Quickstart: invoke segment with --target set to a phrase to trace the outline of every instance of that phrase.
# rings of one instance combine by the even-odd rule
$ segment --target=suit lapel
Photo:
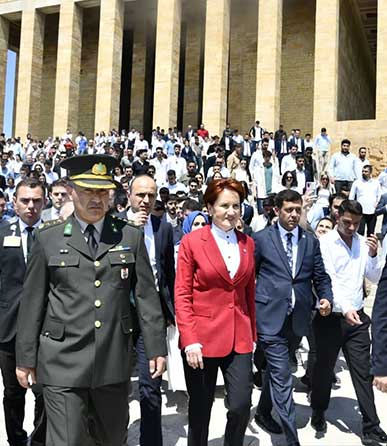
[[[280,233],[277,225],[275,225],[271,227],[270,234],[271,237],[274,245],[289,274],[292,276],[292,272],[289,265],[285,250],[284,249],[280,235]]]
[[[212,226],[208,225],[203,228],[202,235],[202,239],[207,242],[204,245],[204,252],[208,258],[209,262],[216,270],[221,277],[228,283],[232,283],[232,279],[231,279],[222,256],[215,240],[211,233],[211,227]]]
[[[239,282],[244,278],[246,274],[250,274],[251,270],[248,267],[249,260],[247,250],[246,237],[242,236],[244,235],[238,231],[236,231],[237,238],[238,242],[238,246],[240,254],[240,263],[237,272],[232,280],[235,285]]]
[[[296,264],[295,277],[296,277],[301,267],[305,252],[307,243],[307,239],[305,234],[303,230],[299,227],[299,237],[298,244],[297,259]]]

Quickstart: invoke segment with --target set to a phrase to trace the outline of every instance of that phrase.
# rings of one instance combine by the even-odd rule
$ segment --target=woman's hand
[[[194,369],[198,368],[203,369],[204,367],[201,347],[197,347],[187,352],[186,353],[186,357],[188,365]]]

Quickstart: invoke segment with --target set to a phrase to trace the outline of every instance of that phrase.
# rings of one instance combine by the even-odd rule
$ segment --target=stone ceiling
[[[365,32],[368,42],[370,46],[372,56],[375,62],[376,60],[377,36],[377,0],[357,0],[358,5],[360,14],[363,24]]]

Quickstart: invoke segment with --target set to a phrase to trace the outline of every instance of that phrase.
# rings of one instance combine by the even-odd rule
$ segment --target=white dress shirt
[[[212,224],[211,228],[211,232],[219,249],[231,279],[234,278],[239,267],[240,261],[240,255],[238,243],[236,234],[234,229],[226,232],[224,231],[214,224]]]
[[[158,284],[158,280],[156,262],[156,255],[155,240],[151,218],[149,215],[146,223],[143,227],[144,233],[144,240],[150,262],[152,270],[154,277],[156,288],[159,292]],[[134,212],[129,208],[127,212],[127,216],[128,220],[134,220]]]
[[[353,200],[357,200],[362,206],[363,214],[367,215],[371,215],[375,213],[375,210],[381,196],[381,192],[379,182],[373,179],[365,180],[362,178],[354,181],[352,185],[351,190],[349,195],[349,199]]]
[[[362,170],[364,166],[369,165],[371,164],[369,160],[365,158],[364,160],[361,160],[358,156],[355,160],[355,171],[356,179],[362,179]]]
[[[23,252],[25,262],[27,263],[27,245],[28,231],[25,229],[30,226],[28,225],[19,218],[18,223],[19,221],[19,225],[21,237]],[[41,220],[40,219],[31,227],[36,228],[41,224]]]
[[[303,168],[302,170],[296,169],[297,186],[297,190],[302,196],[306,186],[306,180],[305,171]]]
[[[298,249],[299,228],[297,227],[291,231],[289,231],[284,228],[278,223],[278,226],[282,243],[286,254],[287,252],[287,243],[288,241],[287,234],[290,233],[292,234],[292,256],[293,260],[292,265],[292,276],[295,277],[297,259]],[[294,309],[295,303],[295,296],[294,289],[292,289],[292,306]]]
[[[281,165],[281,171],[283,175],[286,171],[293,171],[296,169],[296,165],[297,166],[295,157],[294,157],[290,154],[288,154],[283,157]]]
[[[340,312],[344,315],[351,310],[359,310],[363,308],[363,289],[364,277],[373,283],[377,283],[380,277],[382,271],[383,265],[378,256],[373,258],[369,256],[369,250],[364,237],[356,233],[352,238],[352,246],[350,249],[335,228],[327,234],[323,235],[320,239],[320,246],[325,268],[330,277],[332,282],[333,298],[333,312]]]

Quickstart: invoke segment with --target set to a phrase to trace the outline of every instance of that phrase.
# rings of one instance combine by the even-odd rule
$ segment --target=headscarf
[[[209,223],[208,216],[204,213],[201,211],[193,211],[188,215],[184,218],[183,225],[182,224],[183,234],[187,234],[191,232],[193,223],[195,219],[198,215],[201,215],[205,220],[208,225]]]

